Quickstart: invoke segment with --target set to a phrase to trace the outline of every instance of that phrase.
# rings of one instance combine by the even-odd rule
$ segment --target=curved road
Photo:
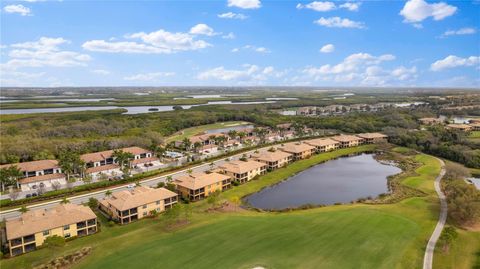
[[[445,224],[447,217],[447,205],[446,198],[444,194],[441,189],[440,182],[445,174],[445,164],[442,159],[436,158],[441,164],[441,170],[439,175],[435,178],[434,186],[440,200],[440,207],[441,205],[439,219],[435,228],[428,242],[425,252],[424,258],[423,269],[432,269],[433,259],[435,246],[440,236]]]

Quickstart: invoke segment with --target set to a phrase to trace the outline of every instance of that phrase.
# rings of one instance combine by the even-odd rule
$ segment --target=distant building
[[[54,160],[41,160],[35,161],[11,164],[1,165],[0,168],[7,168],[11,166],[15,166],[23,173],[23,177],[18,180],[19,186],[22,191],[26,191],[38,189],[43,188],[49,188],[53,185],[63,186],[67,184],[66,179],[59,166],[58,161]]]
[[[350,135],[337,135],[330,138],[332,139],[339,142],[340,144],[340,148],[345,148],[352,147],[360,145],[364,142],[364,139],[356,136]]]
[[[240,183],[244,183],[250,181],[255,177],[263,174],[266,172],[267,164],[260,162],[250,160],[248,161],[243,161],[237,160],[239,161],[233,161],[227,162],[219,166],[219,168],[224,173],[229,176],[234,180]]]
[[[473,131],[480,131],[480,122],[476,123],[471,123],[469,124],[472,128]]]
[[[274,170],[285,166],[292,161],[293,157],[293,155],[289,153],[278,150],[272,152],[270,151],[265,151],[260,153],[256,153],[252,154],[251,158],[256,161],[264,163],[268,165],[268,169],[270,170]]]
[[[420,123],[426,125],[441,124],[443,122],[442,119],[438,118],[427,117],[425,118],[421,118],[419,119]]]
[[[448,129],[457,130],[464,132],[469,132],[473,130],[475,128],[471,126],[466,124],[449,124],[445,127]]]
[[[211,194],[217,191],[222,191],[227,189],[231,187],[231,178],[230,176],[213,172],[214,173],[205,173],[194,173],[177,178],[174,182],[176,184],[178,193],[183,197],[192,201],[195,201],[203,199],[207,197]]]
[[[44,209],[29,211],[22,214],[20,218],[6,221],[6,237],[9,247],[10,255],[14,256],[35,250],[43,244],[46,238],[53,236],[59,236],[65,238],[78,237],[92,234],[97,232],[97,218],[93,211],[88,207],[80,205],[70,204],[62,204],[48,210]]]
[[[364,139],[364,144],[370,144],[382,142],[386,142],[388,137],[388,136],[381,133],[361,133],[356,135],[357,136],[363,139]]]
[[[280,147],[278,148],[281,150],[285,152],[289,153],[293,155],[293,160],[297,160],[309,158],[315,151],[315,147],[301,142],[290,142],[292,143],[287,143]]]
[[[327,138],[320,138],[318,139],[314,139],[305,141],[305,143],[311,146],[315,147],[316,152],[326,152],[334,150],[339,148],[340,146],[340,142]]]
[[[214,154],[218,152],[218,146],[214,144],[210,144],[202,146],[196,151],[201,154],[206,155]]]
[[[127,190],[115,192],[110,196],[100,201],[100,209],[107,214],[113,219],[117,221],[121,224],[127,224],[131,222],[142,218],[152,214],[153,211],[160,212],[172,207],[177,201],[177,194],[164,188],[156,188],[158,189],[142,186],[138,186],[131,190]]]

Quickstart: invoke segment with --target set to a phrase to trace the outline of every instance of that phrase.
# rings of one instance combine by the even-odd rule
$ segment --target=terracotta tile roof
[[[9,220],[6,223],[6,227],[7,239],[12,239],[33,234],[47,230],[71,224],[96,218],[96,216],[90,208],[85,206],[73,204],[62,204],[48,210],[44,209],[30,211],[22,214],[22,215],[19,219]]]
[[[315,149],[314,147],[309,145],[305,143],[299,142],[290,142],[292,143],[287,143],[280,147],[281,150],[291,153],[301,153],[307,151],[311,151]]]
[[[128,147],[126,148],[122,148],[121,150],[125,151],[123,152],[128,152],[134,155],[139,155],[149,153],[152,151],[138,147]]]
[[[148,158],[144,158],[136,159],[131,161],[131,164],[134,165],[140,164],[153,162],[155,161],[159,161],[159,158],[155,157],[146,157]]]
[[[279,124],[275,126],[278,128],[284,128],[286,129],[291,127],[293,125],[290,123],[285,123],[283,124]]]
[[[465,124],[448,124],[447,127],[451,128],[466,129],[471,129],[472,127],[472,126]]]
[[[109,150],[105,151],[97,152],[93,153],[89,153],[81,155],[80,157],[83,161],[87,163],[92,162],[98,162],[106,159],[111,157],[113,153],[113,150]]]
[[[319,139],[314,139],[306,141],[304,142],[309,145],[319,147],[332,145],[339,144],[339,142],[329,138],[317,138]]]
[[[10,164],[1,165],[0,168],[6,168],[12,166],[17,166],[22,172],[33,171],[38,171],[42,170],[59,168],[58,161],[56,160],[41,160],[37,161],[25,162],[20,163]]]
[[[225,134],[221,133],[211,133],[209,134],[203,134],[190,137],[189,139],[191,143],[202,142],[212,139],[209,137],[215,137],[226,136]]]
[[[30,177],[19,179],[19,183],[22,184],[26,184],[31,183],[44,181],[56,179],[63,179],[65,178],[65,174],[60,173],[56,173],[54,174],[49,174],[40,176]]]
[[[368,139],[384,138],[387,138],[388,136],[381,133],[362,133],[355,135],[359,137],[361,138]]]
[[[359,141],[363,139],[361,138],[356,136],[350,135],[337,135],[339,136],[334,136],[330,138],[332,139],[341,142],[348,142]]]
[[[206,150],[216,148],[218,148],[218,146],[214,144],[207,144],[209,145],[205,145],[200,148],[202,150]]]
[[[177,196],[177,194],[171,191],[164,188],[160,188],[154,189],[149,187],[143,186],[139,186],[130,191],[126,190],[113,193],[111,197],[103,199],[101,203],[107,207],[110,205],[116,209],[121,211],[129,209],[134,208],[158,201]]]
[[[108,170],[116,169],[120,169],[120,166],[117,164],[110,164],[106,165],[100,166],[88,168],[86,169],[86,173],[93,173],[100,172]]]
[[[238,174],[241,174],[266,166],[266,164],[259,162],[250,160],[245,162],[243,161],[237,160],[239,161],[235,161],[227,162],[219,166],[223,169],[223,170]]]
[[[269,162],[274,162],[282,160],[292,156],[292,154],[278,150],[277,150],[273,152],[267,151],[255,154],[252,154],[252,158],[258,160]]]
[[[210,185],[229,179],[230,177],[226,175],[213,172],[209,174],[205,173],[193,173],[190,175],[183,176],[176,179],[174,183],[180,186],[193,190],[199,189],[204,187]]]
[[[470,123],[469,125],[473,127],[480,127],[480,122],[476,123]]]

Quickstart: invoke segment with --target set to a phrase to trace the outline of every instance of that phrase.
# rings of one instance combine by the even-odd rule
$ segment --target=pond
[[[245,201],[253,207],[269,210],[278,210],[288,208],[293,208],[308,204],[319,205],[331,205],[337,203],[346,203],[370,196],[375,198],[380,194],[389,192],[387,181],[387,177],[401,172],[400,168],[390,165],[380,163],[374,158],[374,154],[364,154],[355,156],[339,158],[310,168],[284,181],[246,197]]]
[[[470,120],[474,119],[478,119],[478,116],[477,118],[475,117],[455,116],[451,116],[449,117],[444,115],[440,115],[439,118],[440,119],[443,121],[448,120],[452,121],[454,123],[458,124],[469,123]]]
[[[148,113],[169,111],[173,111],[173,106],[164,105],[166,106],[132,106],[128,107],[110,106],[90,106],[72,107],[50,108],[9,109],[0,109],[0,114],[6,115],[9,114],[19,114],[42,113],[67,112],[87,111],[100,110],[108,110],[122,108],[128,110],[123,114],[135,114]],[[189,109],[194,106],[215,105],[241,105],[256,104],[275,103],[275,101],[259,101],[243,102],[221,101],[211,101],[205,104],[193,105],[180,105],[184,109]],[[152,108],[157,110],[151,110]]]
[[[474,177],[470,178],[466,179],[466,180],[468,184],[473,184],[479,191],[480,189],[480,178],[477,178]]]

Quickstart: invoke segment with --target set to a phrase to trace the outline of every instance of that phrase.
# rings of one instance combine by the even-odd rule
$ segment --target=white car
[[[126,188],[130,189],[134,189],[135,188],[135,184],[130,184],[126,186],[128,187]]]

